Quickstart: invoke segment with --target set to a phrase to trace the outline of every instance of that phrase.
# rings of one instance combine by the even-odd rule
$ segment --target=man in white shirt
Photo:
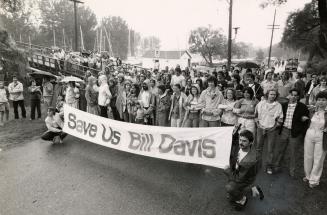
[[[100,116],[107,118],[108,118],[108,107],[110,103],[110,100],[112,96],[110,91],[109,88],[107,81],[107,77],[105,75],[101,75],[99,78],[100,85],[99,90],[98,100],[98,104],[100,108]]]
[[[16,76],[13,76],[13,82],[8,85],[8,89],[9,93],[10,94],[9,99],[13,101],[13,103],[15,119],[19,119],[18,108],[18,106],[20,106],[22,115],[22,118],[26,118],[26,112],[24,103],[23,88],[23,84],[20,82],[18,80]]]
[[[175,75],[172,76],[170,86],[171,84],[172,89],[174,85],[177,84],[182,85],[180,86],[185,87],[186,83],[185,82],[185,77],[181,75],[181,70],[178,66],[175,70]]]

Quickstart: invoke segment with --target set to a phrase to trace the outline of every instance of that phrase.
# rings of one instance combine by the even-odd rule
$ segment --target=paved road
[[[221,170],[213,168],[210,174],[205,174],[202,167],[140,156],[117,151],[74,138],[69,136],[66,140],[64,145],[53,146],[48,143],[38,139],[23,145],[0,151],[0,215],[48,215],[66,214],[71,215],[99,215],[103,214],[118,215],[189,215],[240,214],[231,208],[225,198],[224,186],[226,179]],[[307,195],[314,191],[298,192],[299,188],[307,190],[300,180],[292,180],[285,174],[270,176],[260,173],[258,183],[262,185],[266,196],[264,202],[252,198],[243,214],[309,214],[304,205],[311,202],[306,201]]]

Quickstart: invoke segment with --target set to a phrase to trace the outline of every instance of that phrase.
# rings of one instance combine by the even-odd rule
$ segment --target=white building
[[[178,63],[183,70],[186,67],[190,67],[192,58],[190,53],[187,51],[166,51],[150,50],[146,52],[145,53],[141,58],[142,64],[142,66],[146,68],[156,68],[163,69],[167,66],[170,68],[175,68]]]

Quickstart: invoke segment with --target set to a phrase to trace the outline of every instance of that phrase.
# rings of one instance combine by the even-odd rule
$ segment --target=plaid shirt
[[[296,103],[294,104],[288,104],[288,106],[285,119],[284,123],[284,127],[289,128],[287,129],[291,129],[292,125],[292,121],[294,113],[296,107]]]

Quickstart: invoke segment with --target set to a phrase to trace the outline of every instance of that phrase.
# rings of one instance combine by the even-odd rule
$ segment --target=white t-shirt
[[[99,87],[98,91],[99,89],[98,101],[98,105],[102,106],[106,106],[110,103],[110,99],[112,96],[110,92],[108,84],[103,84]]]
[[[171,81],[171,85],[179,84],[183,87],[185,87],[185,77],[181,75],[178,76],[174,75],[173,74]]]
[[[240,148],[238,155],[238,162],[241,162],[243,159],[248,153],[249,152],[246,152],[241,149]]]
[[[236,165],[237,170],[239,166],[238,163],[240,163],[248,153],[249,152],[246,152],[241,149],[240,149],[238,153],[238,157],[237,161],[238,161],[236,164]]]
[[[140,99],[143,107],[144,107],[148,108],[150,105],[150,97],[151,95],[149,91],[143,91],[142,93],[141,91]]]

